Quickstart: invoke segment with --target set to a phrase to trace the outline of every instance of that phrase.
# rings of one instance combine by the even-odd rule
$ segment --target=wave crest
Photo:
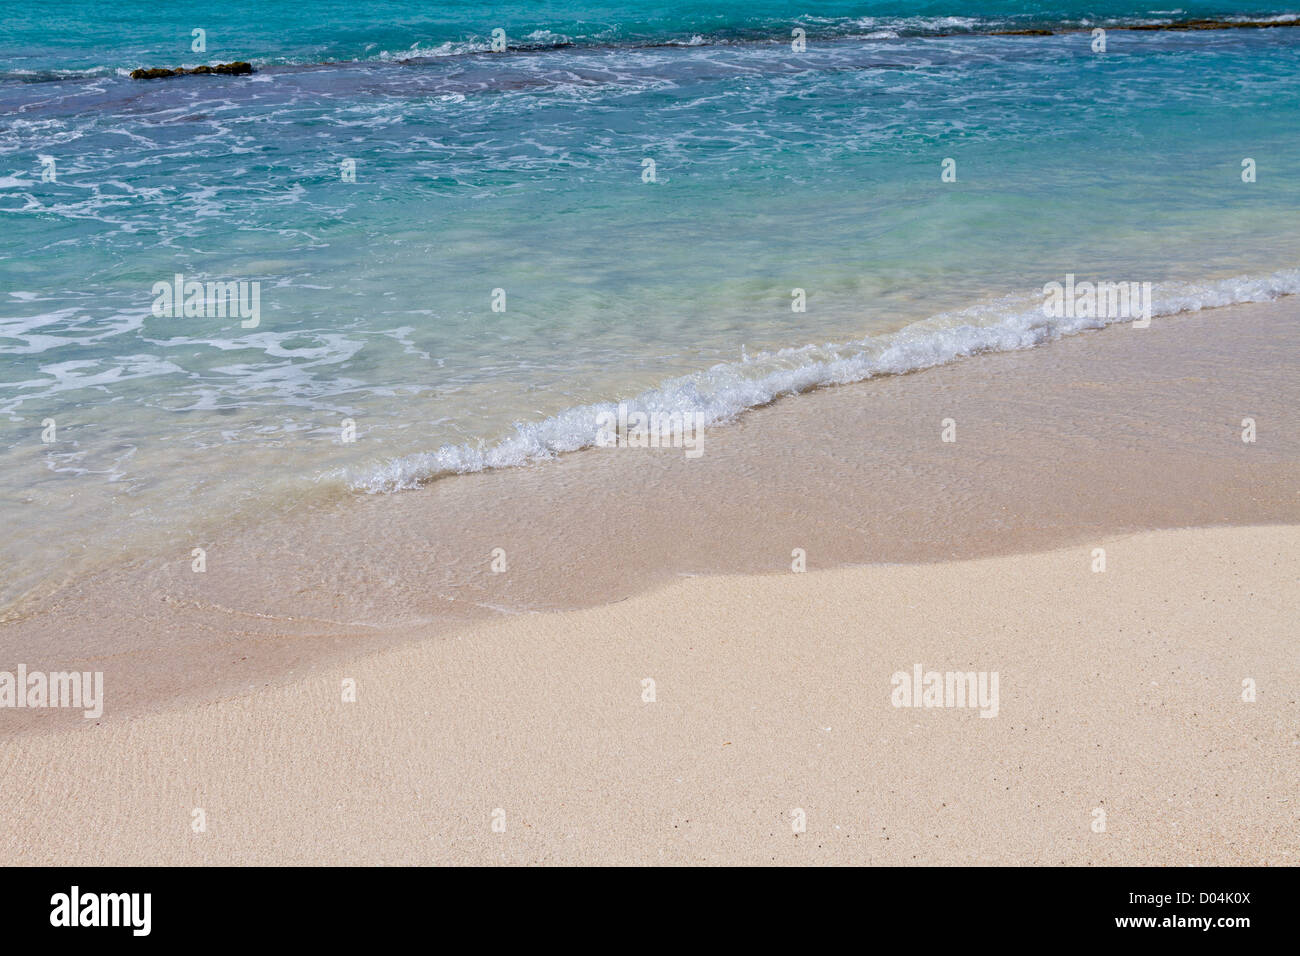
[[[842,344],[812,345],[757,354],[674,379],[624,401],[641,412],[700,414],[705,427],[720,424],[777,399],[826,386],[855,383],[879,376],[908,373],[949,363],[978,353],[1023,350],[1071,335],[1132,319],[1093,317],[1052,318],[1045,314],[1041,298],[1021,295],[916,322],[897,331]],[[600,415],[617,413],[617,400],[571,408],[540,421],[516,423],[514,433],[492,444],[442,446],[436,450],[403,456],[345,477],[353,491],[380,493],[413,488],[445,475],[526,465],[597,445]],[[1260,277],[1238,277],[1202,283],[1162,283],[1153,285],[1151,315],[1164,316],[1237,304],[1266,301],[1300,292],[1300,268]]]

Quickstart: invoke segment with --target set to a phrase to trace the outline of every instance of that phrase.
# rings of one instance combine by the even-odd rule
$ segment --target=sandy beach
[[[2,629],[5,664],[104,670],[107,704],[98,721],[65,711],[4,710],[0,827],[9,863],[80,864],[456,863],[1295,864],[1300,842],[1295,634],[1300,560],[1294,436],[1295,303],[1291,299],[1172,317],[1144,330],[1116,327],[1023,352],[980,356],[939,369],[817,392],[760,409],[708,435],[708,454],[692,462],[677,450],[584,452],[533,468],[466,476],[235,534],[213,545],[210,571],[193,574],[185,541],[172,561],[126,566],[78,584]],[[971,674],[997,696],[979,706],[896,706],[899,674]],[[942,443],[940,421],[956,418],[958,442]],[[1257,442],[1240,440],[1244,416],[1258,421]],[[504,574],[489,567],[496,546],[510,557]]]
[[[1091,547],[941,564],[688,579],[607,607],[522,617],[357,659],[302,680],[209,704],[83,729],[9,739],[2,752],[0,832],[10,864],[712,863],[1294,865],[1300,848],[1300,810],[1293,785],[1300,771],[1294,643],[1300,535],[1293,526],[1159,532],[1104,540],[1108,570],[1095,574]],[[920,663],[925,669],[998,672],[998,716],[985,720],[975,709],[893,707],[891,675]],[[346,679],[355,680],[356,702],[342,702]],[[1256,699],[1243,701],[1245,679],[1255,681]]]

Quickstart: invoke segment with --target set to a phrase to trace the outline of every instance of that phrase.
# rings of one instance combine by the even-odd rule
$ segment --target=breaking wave
[[[908,373],[950,363],[975,354],[1027,349],[1064,337],[1131,319],[1094,317],[1052,318],[1045,313],[1042,297],[1020,295],[918,321],[897,331],[842,344],[811,345],[761,353],[670,380],[625,402],[641,412],[701,414],[704,426],[718,425],[774,400],[828,386],[859,382],[878,376]],[[571,408],[540,421],[516,423],[514,433],[493,443],[446,445],[432,451],[402,456],[366,470],[343,475],[352,489],[373,494],[413,488],[441,476],[525,465],[596,445],[599,415],[617,413],[617,400]],[[1166,316],[1243,303],[1268,301],[1300,292],[1300,268],[1260,277],[1238,277],[1201,283],[1171,282],[1152,285],[1151,315]]]

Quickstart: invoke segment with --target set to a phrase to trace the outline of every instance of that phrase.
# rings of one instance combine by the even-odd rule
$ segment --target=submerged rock
[[[144,68],[133,70],[129,76],[134,79],[154,79],[185,75],[246,75],[254,72],[252,65],[244,60],[211,66],[200,66],[193,69],[179,68],[172,69],[164,68]]]
[[[1180,31],[1269,28],[1295,26],[1300,25],[1300,21],[1261,21],[1255,20],[1233,21],[1210,19],[1190,19],[1162,24],[1138,24],[1121,28],[1133,31]]]

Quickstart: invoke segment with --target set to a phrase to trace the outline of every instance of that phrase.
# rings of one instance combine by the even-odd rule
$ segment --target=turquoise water
[[[658,4],[651,8],[567,4],[329,3],[63,3],[7,9],[0,32],[0,430],[1,600],[101,561],[170,548],[186,555],[204,527],[354,492],[395,490],[450,471],[519,464],[592,443],[593,409],[623,398],[725,420],[778,394],[942,362],[977,349],[1025,347],[1074,330],[1039,318],[1042,284],[1065,276],[1156,282],[1163,313],[1300,291],[1300,28],[1108,33],[1105,53],[1093,52],[1090,28],[1201,17],[1282,18],[1288,8],[1106,4],[821,4]],[[175,276],[260,283],[260,319],[153,315],[154,285]],[[256,75],[135,81],[124,75],[135,67],[192,65],[250,59]],[[1051,36],[994,36],[992,30],[1080,29]],[[1242,159],[1255,159],[1258,181],[1242,182]],[[807,312],[791,311],[793,288],[806,290]],[[190,51],[192,29],[206,30],[206,51]],[[505,31],[506,52],[490,52],[495,27]],[[955,160],[956,182],[941,181],[944,159]],[[790,48],[795,26],[806,32],[806,50]]]

